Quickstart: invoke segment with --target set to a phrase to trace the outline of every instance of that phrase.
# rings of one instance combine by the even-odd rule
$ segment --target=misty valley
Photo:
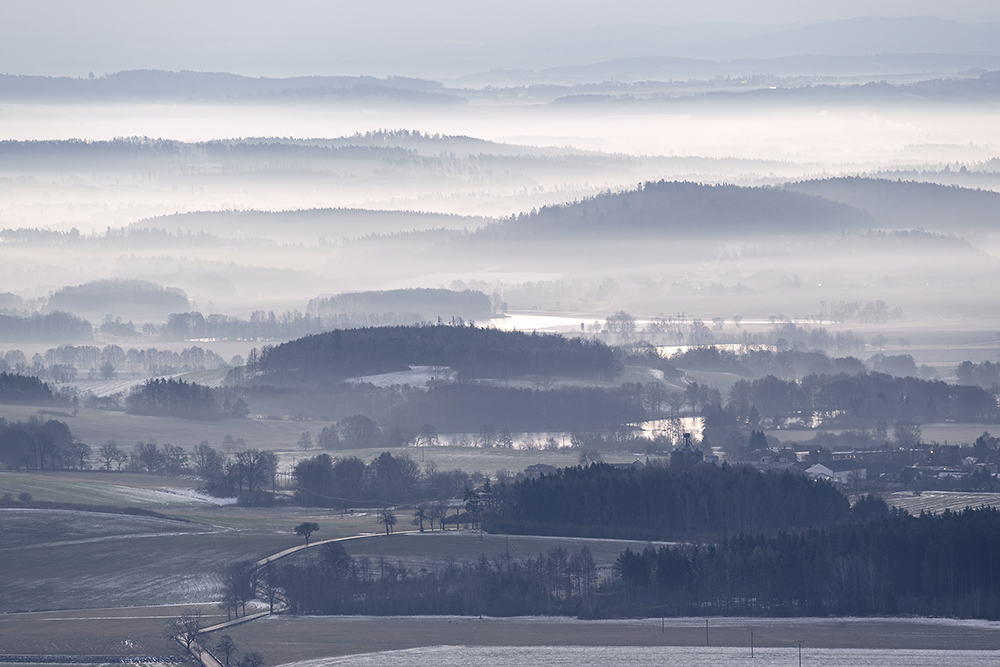
[[[443,40],[329,44],[304,27],[298,44],[286,43],[277,15],[253,43],[162,43],[156,29],[143,49],[112,40],[86,57],[124,63],[96,73],[43,65],[62,51],[28,57],[0,44],[8,68],[0,77],[0,659],[17,665],[142,663],[196,667],[323,667],[342,664],[743,664],[803,664],[987,664],[995,660],[1000,614],[1000,284],[1000,61],[995,22],[896,17],[780,24],[602,25],[505,41]]]

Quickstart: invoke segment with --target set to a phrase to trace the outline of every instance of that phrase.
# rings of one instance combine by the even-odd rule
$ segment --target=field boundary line
[[[289,548],[255,561],[254,566],[255,572],[271,563],[309,548],[318,547],[327,544],[362,539],[384,537],[391,537],[397,534],[408,534],[422,532],[418,530],[401,530],[388,534],[380,533],[365,533],[317,541]],[[271,609],[264,611],[229,620],[212,626],[200,629],[196,635],[206,635],[210,633],[251,622],[272,615]],[[208,650],[198,648],[210,656],[215,663],[209,664],[196,655],[204,667],[223,667]]]
[[[361,534],[316,541],[309,543],[295,546],[276,553],[261,559],[254,563],[254,567],[258,569],[263,567],[270,563],[307,549],[320,546],[331,543],[378,537],[392,537],[380,532],[374,533],[361,533]],[[404,531],[394,531],[391,535],[418,532],[414,530],[406,530]]]

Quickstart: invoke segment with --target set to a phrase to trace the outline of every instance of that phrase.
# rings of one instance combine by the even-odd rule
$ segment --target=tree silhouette
[[[306,545],[308,545],[311,534],[319,530],[320,528],[319,524],[314,522],[303,522],[296,526],[294,530],[295,534],[304,537]]]
[[[216,646],[216,651],[223,656],[225,667],[230,667],[230,662],[231,658],[236,652],[236,645],[232,638],[228,634],[224,634],[220,638]]]
[[[384,508],[379,511],[378,516],[379,521],[385,524],[386,534],[388,535],[392,533],[392,528],[397,524],[397,518],[394,512],[386,508]]]
[[[427,505],[422,504],[418,505],[414,512],[414,517],[415,521],[419,522],[419,530],[421,533],[424,532],[423,521],[429,517]],[[433,524],[432,529],[433,531]]]
[[[168,625],[168,629],[171,635],[183,644],[188,652],[191,652],[191,647],[197,636],[204,629],[204,622],[200,611],[196,609],[188,610],[188,611],[179,618],[171,620]]]

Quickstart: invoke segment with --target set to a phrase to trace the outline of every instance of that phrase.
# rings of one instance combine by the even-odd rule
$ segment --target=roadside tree
[[[116,441],[112,439],[100,445],[98,451],[100,459],[104,462],[104,468],[110,472],[112,463],[117,463],[121,454],[123,454],[122,450],[118,447]]]
[[[314,522],[303,522],[296,526],[294,530],[295,534],[304,537],[306,545],[308,545],[311,534],[319,530],[320,528],[319,524]]]
[[[397,522],[397,518],[394,512],[387,508],[384,508],[378,511],[378,518],[379,522],[384,523],[387,535],[389,535],[393,532],[393,528]]]
[[[197,636],[204,628],[204,621],[200,611],[196,609],[191,609],[178,618],[171,620],[168,627],[171,636],[183,644],[188,652],[191,652],[191,647]]]
[[[216,645],[216,652],[223,657],[223,663],[225,667],[230,667],[230,660],[237,650],[234,640],[227,634],[223,634]]]

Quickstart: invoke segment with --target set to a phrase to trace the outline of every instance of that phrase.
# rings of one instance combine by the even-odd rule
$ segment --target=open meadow
[[[200,420],[134,415],[117,412],[80,408],[75,415],[66,410],[26,406],[0,405],[0,416],[10,421],[24,421],[33,417],[64,421],[77,438],[95,449],[102,443],[112,439],[128,453],[135,443],[152,441],[179,446],[190,452],[204,440],[220,451],[227,435],[244,440],[244,447],[275,452],[279,458],[279,471],[289,472],[298,461],[324,453],[334,457],[357,456],[367,463],[385,450],[396,456],[407,454],[423,466],[433,464],[439,470],[457,469],[493,476],[499,471],[518,473],[535,464],[563,467],[579,464],[579,451],[567,447],[499,449],[447,444],[463,438],[462,434],[441,434],[441,446],[417,447],[379,447],[356,449],[343,448],[328,450],[314,448],[303,450],[298,444],[303,432],[309,432],[315,439],[323,428],[335,426],[335,422],[316,420],[259,419],[232,419]],[[632,463],[637,455],[627,452],[605,452],[603,456],[608,463]],[[569,444],[569,433],[534,434],[529,439],[537,443],[552,435],[561,444]],[[465,434],[464,439],[472,443],[477,434]],[[92,464],[96,467],[101,463],[93,459]]]
[[[94,446],[114,438],[120,447],[128,450],[137,441],[147,442],[151,440],[183,447],[189,451],[206,439],[214,448],[220,448],[226,435],[244,439],[246,447],[276,451],[294,449],[303,431],[318,432],[334,422],[303,422],[274,419],[222,419],[201,421],[127,414],[120,412],[80,408],[74,416],[69,409],[56,409],[27,406],[3,405],[0,409],[0,416],[10,421],[23,421],[33,417],[64,421],[79,439]]]
[[[197,480],[178,477],[167,478],[156,475],[93,471],[83,472],[57,471],[38,471],[27,473],[3,471],[0,475],[0,493],[10,493],[16,497],[23,493],[29,493],[35,501],[39,501],[153,508],[157,507],[212,504],[231,504],[233,500],[213,498],[197,491],[198,484]]]
[[[4,565],[0,578],[3,611],[69,609],[102,606],[127,606],[145,604],[190,603],[217,599],[221,588],[219,573],[228,562],[264,555],[295,543],[290,530],[281,535],[275,531],[241,530],[156,518],[61,510],[0,508],[4,539],[0,552]]]
[[[176,659],[181,656],[178,646],[167,637],[167,623],[195,607],[191,605],[166,605],[12,613],[0,614],[0,632],[4,657],[33,655],[74,657],[86,664],[102,664],[85,661],[84,656],[100,656],[126,658],[130,661],[147,662],[141,658],[160,657]],[[207,620],[226,619],[212,606],[198,607]]]
[[[485,534],[473,530],[445,531],[437,530],[433,532],[398,532],[386,539],[347,540],[343,545],[348,554],[355,558],[367,558],[376,562],[383,558],[388,562],[400,564],[411,570],[426,570],[444,569],[449,563],[478,560],[481,556],[489,559],[510,557],[519,560],[536,557],[553,549],[561,548],[571,555],[585,546],[590,550],[599,571],[609,575],[614,562],[626,548],[641,551],[649,542],[603,539]],[[307,556],[307,552],[300,552],[287,559],[292,563]],[[404,523],[409,524],[408,517],[403,513]]]
[[[646,543],[611,540],[485,535],[472,531],[441,531],[385,536],[374,512],[341,513],[310,508],[245,508],[204,505],[166,508],[176,519],[54,509],[2,508],[0,514],[4,540],[0,550],[5,566],[0,576],[0,586],[5,592],[0,607],[5,612],[153,604],[214,602],[222,597],[221,573],[227,565],[243,560],[255,560],[302,543],[292,527],[305,520],[319,524],[314,541],[371,533],[372,539],[347,542],[348,553],[359,557],[384,558],[414,569],[442,567],[449,561],[466,561],[510,555],[515,558],[535,556],[561,546],[571,553],[588,544],[599,567],[607,569],[627,546],[641,549]],[[400,509],[400,531],[411,530],[409,510]]]
[[[472,664],[511,666],[537,664],[582,667],[594,667],[615,664],[637,667],[659,667],[666,664],[694,667],[712,667],[722,664],[738,667],[776,667],[796,664],[797,647],[758,648],[752,654],[746,647],[677,647],[563,646],[515,647],[441,646],[293,663],[297,667],[330,667],[341,666],[364,667],[455,667]],[[801,658],[803,665],[853,665],[869,667],[975,667],[995,664],[996,654],[992,651],[942,651],[831,649],[806,648]]]
[[[676,618],[660,619],[609,621],[582,621],[564,618],[368,617],[299,617],[277,616],[227,630],[239,647],[262,652],[269,665],[312,661],[301,667],[323,667],[325,658],[430,647],[702,647],[706,647],[706,618]],[[970,650],[989,651],[995,659],[999,627],[994,623],[922,619],[774,619],[708,618],[708,642],[712,648],[727,647],[744,649],[749,658],[750,628],[754,628],[754,646],[775,649],[790,649],[802,640],[807,655],[813,649]],[[626,660],[612,659],[612,663],[631,664]],[[517,663],[501,660],[497,664],[511,665]],[[574,662],[558,662],[553,664],[578,664]]]

